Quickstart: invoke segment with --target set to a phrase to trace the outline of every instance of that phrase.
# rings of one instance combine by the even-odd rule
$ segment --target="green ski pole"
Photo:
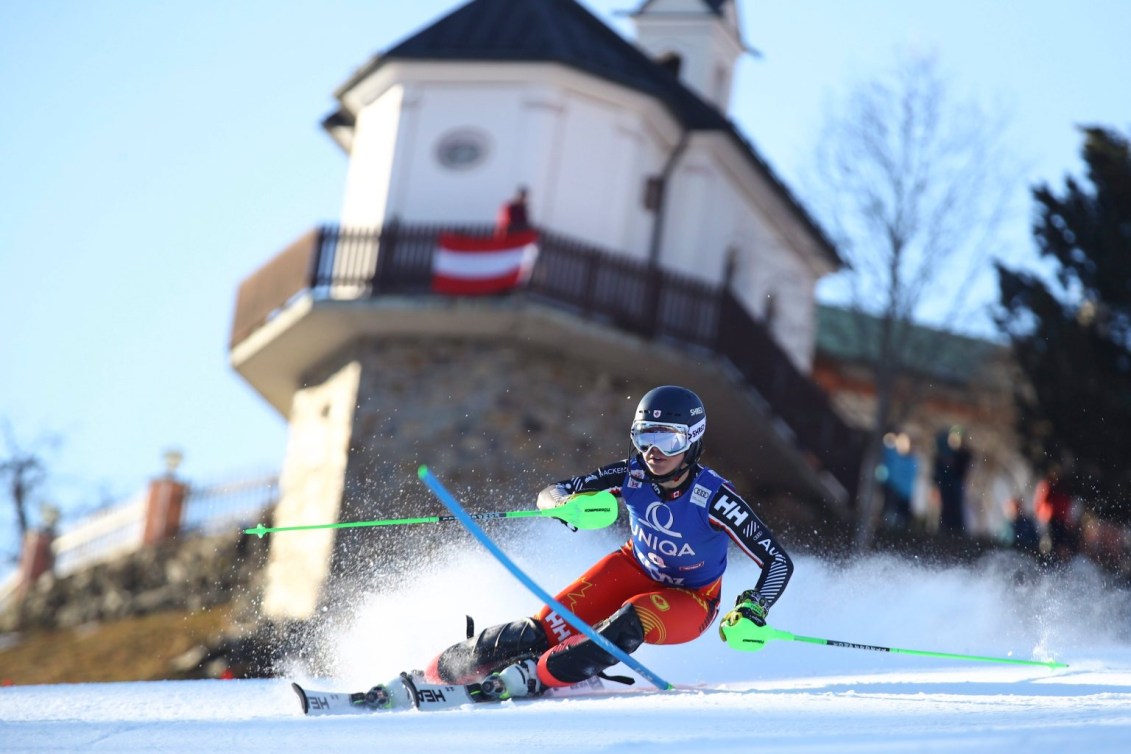
[[[469,514],[472,519],[479,520],[525,518],[556,518],[579,529],[591,530],[605,528],[616,520],[618,513],[617,498],[607,490],[597,492],[575,494],[563,505],[547,510],[533,510]],[[260,538],[269,533],[326,529],[339,529],[441,523],[459,520],[453,515],[421,517],[274,527],[268,527],[260,523],[255,527],[244,529],[243,533],[256,535]]]
[[[960,660],[1042,666],[1050,668],[1066,668],[1067,664],[1051,661],[1025,660],[1021,659],[960,654],[869,645],[798,635],[767,626],[759,626],[752,621],[736,615],[731,621],[724,620],[720,627],[720,635],[730,648],[745,651],[756,651],[762,649],[767,642],[774,640],[794,641],[821,645],[899,654]]]

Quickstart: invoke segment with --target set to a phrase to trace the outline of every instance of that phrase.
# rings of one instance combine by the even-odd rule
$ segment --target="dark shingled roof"
[[[688,129],[725,129],[728,121],[718,111],[685,87],[674,74],[658,66],[638,48],[627,41],[574,0],[472,0],[374,59],[354,75],[341,89],[346,90],[388,62],[397,60],[527,62],[560,63],[643,92],[662,101]]]
[[[818,240],[824,252],[835,265],[842,263],[834,246],[770,168],[726,116],[679,81],[678,77],[649,58],[640,48],[626,40],[574,0],[472,0],[363,65],[337,92],[338,97],[390,61],[546,62],[562,64],[646,94],[660,101],[688,131],[723,131],[744,151],[755,169],[764,175]],[[718,13],[728,0],[707,1],[712,12]],[[336,120],[333,114],[324,123],[343,121],[345,112]]]

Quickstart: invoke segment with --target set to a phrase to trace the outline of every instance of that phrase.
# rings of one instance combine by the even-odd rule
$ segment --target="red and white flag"
[[[536,260],[538,235],[536,231],[523,231],[495,237],[473,237],[450,233],[442,233],[439,238],[439,245],[434,256],[432,271],[432,291],[452,295],[476,295],[502,293],[523,284],[529,276]]]

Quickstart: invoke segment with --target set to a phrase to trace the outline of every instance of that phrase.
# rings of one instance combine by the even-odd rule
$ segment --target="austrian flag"
[[[537,254],[537,231],[523,231],[491,237],[474,237],[451,233],[441,233],[432,268],[432,291],[452,295],[485,295],[505,292],[525,283],[533,267]]]

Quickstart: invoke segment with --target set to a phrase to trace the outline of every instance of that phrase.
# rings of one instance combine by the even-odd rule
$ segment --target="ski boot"
[[[537,668],[537,659],[528,658],[489,675],[480,684],[480,689],[484,696],[501,701],[521,697],[535,696],[542,693],[544,686],[538,677]]]

